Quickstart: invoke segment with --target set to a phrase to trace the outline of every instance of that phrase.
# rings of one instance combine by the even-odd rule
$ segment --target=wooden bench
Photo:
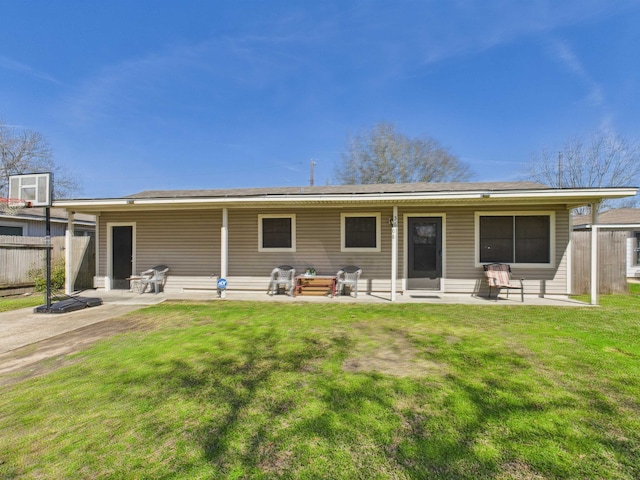
[[[521,301],[524,302],[524,294],[523,279],[519,279],[519,285],[512,283],[511,272],[511,267],[507,264],[494,263],[496,264],[490,264],[484,265],[484,269],[489,285],[489,299],[491,299],[491,289],[496,287],[496,299],[497,301],[500,289],[507,289],[507,299],[510,289],[519,289],[521,292]]]
[[[320,296],[329,295],[334,296],[336,292],[336,286],[337,280],[335,276],[328,276],[318,275],[312,276],[300,275],[295,277],[294,296],[301,295],[315,295]]]

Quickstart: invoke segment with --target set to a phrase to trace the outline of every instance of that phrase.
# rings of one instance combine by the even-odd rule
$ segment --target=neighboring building
[[[0,211],[0,235],[42,237],[46,235],[45,208],[24,208],[19,210],[17,214],[11,215]],[[68,213],[65,209],[59,208],[51,208],[50,212],[51,218],[51,237],[64,236],[68,225]],[[95,219],[94,215],[79,214],[74,216],[74,224],[76,236],[91,235],[95,232]]]
[[[486,183],[428,183],[236,189],[230,190],[148,191],[122,198],[54,201],[56,207],[97,216],[97,253],[95,287],[109,289],[129,288],[127,277],[158,264],[168,265],[170,269],[166,290],[215,289],[215,275],[227,277],[229,289],[267,290],[271,270],[280,264],[294,265],[300,272],[311,266],[319,273],[333,273],[347,264],[363,268],[360,292],[389,292],[392,301],[398,293],[413,290],[429,290],[437,292],[478,294],[486,292],[483,265],[495,262],[510,263],[514,276],[525,278],[525,293],[537,295],[568,295],[571,291],[570,266],[571,210],[576,207],[637,194],[637,188],[606,188],[556,189],[532,182]]]
[[[46,248],[46,217],[44,208],[23,208],[13,215],[0,211],[0,296],[32,291],[34,283],[30,270],[43,261]],[[63,208],[50,208],[50,229],[53,261],[60,257],[65,258],[72,249],[74,252],[74,259],[67,262],[67,274],[70,284],[78,288],[90,288],[95,271],[95,251],[93,239],[95,235],[95,219],[94,215],[80,214],[73,216],[74,237],[85,237],[73,239],[73,243],[66,243],[65,234],[69,226],[69,213]]]
[[[625,232],[627,237],[626,242],[626,278],[640,278],[640,208],[622,208],[620,209],[612,209],[598,214],[597,221],[600,229]],[[592,221],[590,215],[581,215],[573,218],[573,225],[574,230],[590,230]]]

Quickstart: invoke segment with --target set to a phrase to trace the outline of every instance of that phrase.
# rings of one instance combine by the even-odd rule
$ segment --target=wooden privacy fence
[[[84,236],[78,237],[74,236],[72,239],[72,252],[71,257],[73,261],[71,272],[74,279],[74,290],[93,288],[93,279],[95,272],[95,241],[93,236]]]
[[[39,269],[44,271],[46,255],[46,241],[45,237],[0,236],[0,295],[5,294],[19,293],[33,288],[34,282],[28,273],[32,270]],[[93,268],[95,264],[95,255],[91,248],[93,244],[91,237],[72,237],[73,259],[72,271],[75,277],[76,288],[88,288],[92,286]],[[64,255],[65,237],[52,237],[51,241],[52,251],[52,265],[60,261],[64,262]]]
[[[604,231],[600,230],[598,234],[599,280],[598,290],[600,294],[621,293],[628,293],[626,274],[626,255],[627,231]],[[573,294],[590,294],[591,256],[591,231],[573,231],[572,236],[572,276]]]
[[[45,265],[45,257],[46,253],[45,238],[41,237],[6,236],[0,236],[0,288],[6,289],[31,287],[35,284],[30,277],[29,272],[34,269],[43,269]],[[64,244],[64,237],[52,237],[52,259],[56,259],[61,255]]]

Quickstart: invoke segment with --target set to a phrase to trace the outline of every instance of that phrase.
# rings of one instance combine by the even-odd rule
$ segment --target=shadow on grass
[[[451,392],[440,404],[441,410],[426,414],[417,410],[405,411],[404,432],[393,456],[410,478],[470,478],[637,478],[638,466],[629,462],[638,437],[634,432],[629,439],[630,428],[622,434],[623,420],[611,399],[599,392],[597,385],[550,383],[549,379],[538,372],[527,359],[514,352],[486,352],[476,357],[478,367],[475,375],[472,368],[462,374],[447,376],[447,388]]]
[[[293,391],[306,388],[301,378],[318,374],[318,363],[333,355],[345,356],[351,341],[343,334],[322,342],[310,337],[284,342],[272,328],[258,336],[243,339],[239,347],[236,343],[231,354],[209,357],[208,364],[172,360],[171,368],[155,379],[167,391],[188,398],[197,397],[201,403],[211,405],[217,410],[210,420],[204,419],[194,434],[195,439],[200,445],[208,462],[216,466],[220,474],[229,474],[230,469],[239,467],[246,472],[283,471],[291,467],[287,461],[274,458],[283,453],[278,451],[278,426],[284,417],[297,408],[301,408],[301,397]],[[281,379],[290,375],[294,384],[290,385]]]
[[[347,334],[323,340],[305,338],[283,340],[273,328],[235,344],[232,353],[207,357],[196,362],[174,361],[158,381],[170,391],[210,406],[216,411],[200,422],[193,435],[207,462],[222,476],[312,478],[563,478],[598,476],[607,479],[609,464],[596,471],[575,464],[575,459],[591,454],[589,450],[612,441],[606,435],[573,428],[572,423],[576,401],[584,395],[569,390],[556,392],[532,366],[530,360],[516,353],[494,349],[465,358],[439,382],[431,383],[424,379],[398,379],[372,372],[351,373],[342,371],[341,366],[353,351],[354,343]],[[614,416],[611,403],[595,397],[589,406],[601,416]],[[625,450],[625,445],[611,445],[618,451]]]
[[[462,365],[470,370],[468,374],[446,374],[445,387],[446,393],[433,400],[424,396],[420,398],[427,406],[417,405],[400,413],[403,417],[403,427],[399,434],[399,440],[389,453],[408,478],[452,479],[513,478],[542,478],[534,467],[507,447],[517,436],[510,428],[514,418],[529,418],[547,409],[560,408],[563,401],[543,403],[533,395],[532,385],[520,380],[511,380],[508,375],[487,374],[490,365],[499,363],[501,368],[520,374],[529,368],[518,355],[502,356],[487,352],[474,358],[472,364]]]

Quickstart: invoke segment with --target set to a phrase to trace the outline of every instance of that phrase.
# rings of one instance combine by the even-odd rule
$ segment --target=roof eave
[[[601,189],[543,189],[512,191],[462,191],[371,194],[336,194],[302,195],[291,194],[242,197],[189,197],[167,198],[133,198],[70,200],[61,200],[54,202],[54,206],[84,212],[90,212],[127,209],[133,207],[147,208],[151,207],[170,208],[242,206],[247,207],[253,206],[304,205],[394,203],[404,204],[409,203],[467,203],[475,201],[490,203],[502,203],[506,201],[525,203],[530,201],[550,203],[565,203],[578,206],[607,199],[623,198],[637,194],[639,189],[628,187]]]
[[[592,229],[594,226],[599,229],[612,229],[621,230],[640,229],[640,223],[631,223],[627,224],[584,224],[574,225],[574,230],[581,230]]]

